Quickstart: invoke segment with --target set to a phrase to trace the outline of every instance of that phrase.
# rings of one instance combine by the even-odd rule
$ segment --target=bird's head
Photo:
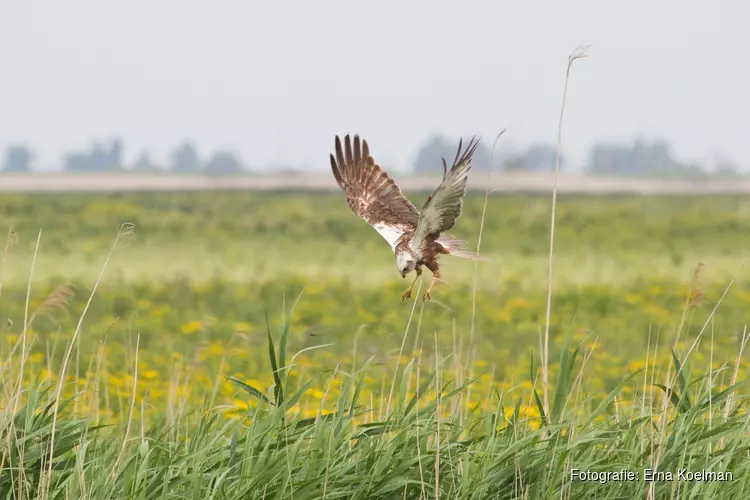
[[[396,255],[397,267],[402,277],[405,278],[407,274],[415,269],[417,262],[416,258],[411,253],[407,252],[401,252]]]

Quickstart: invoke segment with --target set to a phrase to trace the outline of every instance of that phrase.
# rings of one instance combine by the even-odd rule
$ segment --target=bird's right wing
[[[335,141],[336,155],[330,154],[331,165],[334,177],[347,196],[347,201],[351,209],[375,229],[390,245],[394,249],[399,239],[407,232],[413,232],[418,224],[419,214],[416,208],[403,194],[392,178],[376,163],[369,153],[369,148],[366,140],[361,143],[358,135],[354,135],[353,146],[348,134],[344,139],[344,150],[337,135]]]

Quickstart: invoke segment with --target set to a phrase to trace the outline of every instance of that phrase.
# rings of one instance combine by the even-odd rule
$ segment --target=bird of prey
[[[462,210],[463,198],[466,192],[467,174],[471,167],[472,156],[478,144],[478,140],[472,139],[462,151],[463,140],[459,142],[457,153],[450,170],[443,158],[443,180],[437,188],[428,198],[421,212],[403,195],[401,190],[391,177],[378,165],[370,154],[368,144],[355,135],[353,141],[346,135],[343,146],[339,137],[335,137],[335,154],[330,155],[331,166],[335,179],[346,195],[348,204],[353,211],[377,231],[389,244],[394,252],[398,271],[404,279],[410,271],[416,271],[416,278],[402,295],[402,301],[411,297],[413,286],[421,275],[423,266],[428,268],[434,276],[423,297],[424,301],[431,298],[431,290],[441,275],[437,260],[441,253],[470,259],[485,260],[465,248],[465,243],[445,233],[453,228]]]

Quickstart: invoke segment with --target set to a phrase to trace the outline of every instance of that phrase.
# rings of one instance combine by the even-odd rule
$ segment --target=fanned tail
[[[458,240],[451,236],[447,235],[441,235],[437,240],[438,243],[448,250],[448,254],[459,257],[484,262],[491,262],[488,258],[478,255],[474,252],[471,251],[466,248],[467,242],[462,240]]]

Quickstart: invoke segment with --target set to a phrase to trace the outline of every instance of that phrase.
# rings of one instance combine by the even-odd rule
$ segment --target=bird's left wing
[[[452,166],[449,170],[443,158],[444,178],[433,194],[429,196],[421,212],[415,234],[411,244],[412,251],[419,252],[422,244],[428,235],[438,235],[453,228],[462,210],[463,198],[466,192],[467,174],[471,167],[472,156],[480,142],[474,137],[462,152],[463,141],[461,140]]]
[[[407,232],[413,232],[417,225],[419,214],[416,208],[402,193],[400,188],[388,174],[382,170],[370,155],[368,144],[355,135],[352,142],[348,134],[344,139],[343,150],[339,136],[335,138],[336,155],[330,154],[331,165],[334,177],[347,196],[347,201],[351,209],[375,229],[390,245],[393,250],[399,239]]]

